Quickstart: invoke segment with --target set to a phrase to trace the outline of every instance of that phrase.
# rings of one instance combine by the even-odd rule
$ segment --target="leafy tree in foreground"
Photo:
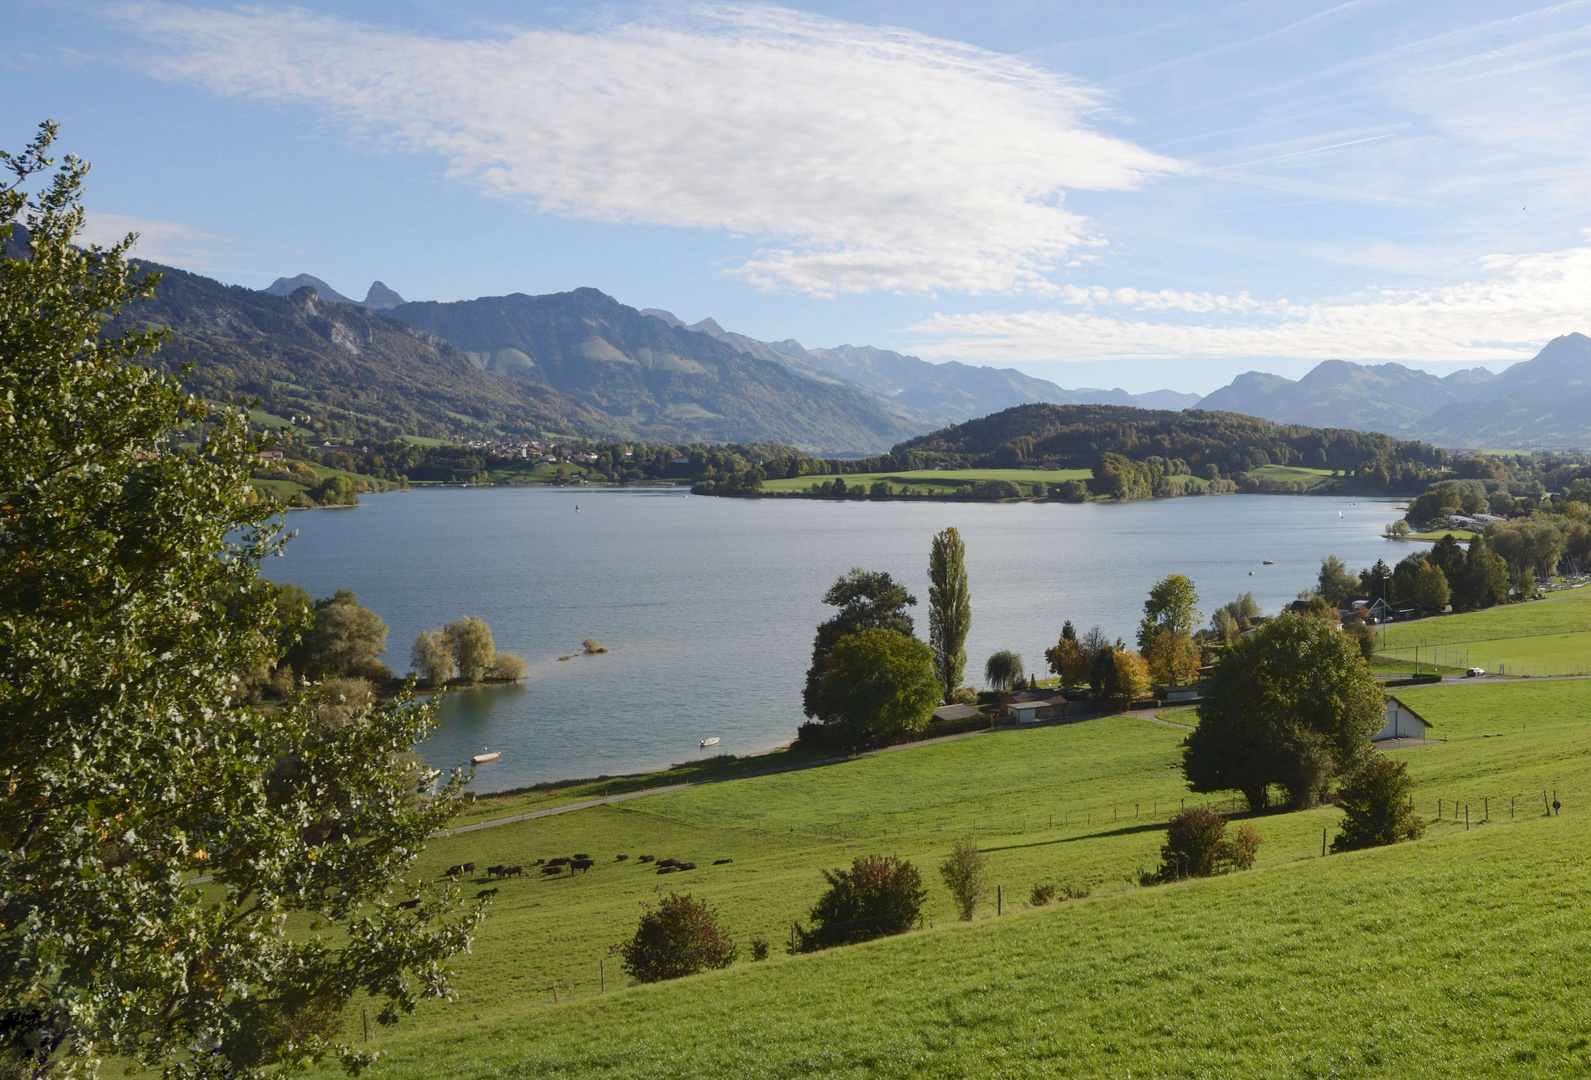
[[[985,877],[985,858],[973,841],[957,841],[947,859],[940,865],[940,873],[955,902],[958,911],[963,921],[971,921],[978,903],[984,891]]]
[[[737,955],[737,949],[727,932],[719,925],[716,912],[706,901],[671,893],[655,907],[644,911],[634,936],[621,949],[622,962],[626,971],[639,982],[646,983],[678,978],[732,965]]]
[[[1019,688],[1025,676],[1023,662],[1020,655],[1010,650],[1000,650],[990,656],[985,665],[985,682],[995,691],[1002,691]]]
[[[1369,737],[1384,724],[1384,695],[1356,643],[1324,620],[1289,613],[1279,616],[1231,644],[1207,684],[1204,701],[1199,706],[1199,726],[1185,739],[1183,769],[1190,789],[1198,793],[1241,790],[1253,810],[1268,806],[1270,785],[1284,786],[1294,806],[1310,806],[1319,798],[1331,778],[1354,767],[1369,750]]]
[[[935,535],[930,549],[929,570],[929,639],[943,691],[945,704],[951,703],[964,674],[966,662],[965,642],[971,623],[970,596],[965,565],[965,547],[956,528],[950,527]]]
[[[454,918],[456,893],[415,884],[416,908],[400,911],[385,900],[393,883],[460,804],[458,778],[433,799],[415,795],[435,774],[416,770],[407,751],[433,727],[432,713],[404,699],[377,707],[312,688],[267,711],[241,704],[245,676],[281,659],[278,590],[257,578],[258,561],[282,545],[266,500],[255,500],[246,480],[256,460],[242,409],[211,409],[145,365],[162,332],[102,336],[102,322],[158,283],[134,276],[124,258],[132,237],[108,249],[75,247],[84,164],[70,156],[56,169],[47,155],[55,126],[48,124],[24,153],[0,157],[12,179],[0,184],[0,240],[14,243],[0,263],[0,742],[0,1067],[7,1075],[90,1077],[106,1055],[189,1080],[287,1077],[330,1055],[355,1070],[372,1056],[339,1040],[343,1010],[355,994],[371,994],[390,1024],[422,997],[447,994],[446,960],[467,946],[480,912]],[[173,431],[204,431],[196,450],[173,449]]]
[[[910,636],[915,626],[905,610],[918,602],[886,572],[873,572],[854,567],[833,585],[824,596],[824,604],[839,609],[836,614],[817,628],[803,698],[806,715],[816,718],[821,717],[817,695],[826,669],[825,660],[829,652],[844,636],[868,629],[884,629]]]
[[[934,709],[942,699],[932,651],[917,638],[891,630],[874,629],[842,637],[824,659],[825,670],[814,695],[815,716],[824,723],[836,725],[859,737],[886,737],[902,731],[921,731],[929,722]]]
[[[824,870],[823,875],[830,886],[811,911],[814,928],[797,930],[801,951],[810,951],[903,933],[917,925],[926,896],[919,873],[912,863],[893,856],[871,855],[854,859],[851,869]]]
[[[1424,833],[1424,822],[1409,803],[1413,785],[1404,762],[1393,760],[1381,754],[1371,754],[1346,779],[1339,790],[1340,802],[1344,814],[1339,833],[1332,844],[1332,851],[1345,851],[1392,844],[1419,838]]]

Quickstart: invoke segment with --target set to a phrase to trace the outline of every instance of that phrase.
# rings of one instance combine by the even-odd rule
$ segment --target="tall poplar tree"
[[[957,530],[951,526],[933,537],[929,561],[929,643],[934,653],[936,670],[943,690],[944,701],[951,704],[956,689],[961,685],[966,662],[965,642],[971,623],[970,594],[965,566],[965,548]]]
[[[369,995],[384,1023],[449,990],[444,961],[467,946],[481,908],[461,913],[455,888],[402,880],[430,833],[445,825],[460,804],[460,778],[427,797],[434,772],[414,765],[410,749],[434,726],[433,711],[408,699],[323,711],[327,692],[313,686],[270,710],[242,704],[243,676],[282,658],[281,592],[258,578],[258,562],[284,544],[277,517],[247,484],[257,455],[243,406],[209,406],[145,364],[166,331],[141,327],[110,337],[104,324],[158,286],[124,259],[134,236],[108,248],[76,246],[85,163],[48,156],[56,126],[47,123],[25,151],[0,157],[0,336],[0,1077],[91,1077],[105,1056],[184,1080],[284,1078],[330,1056],[354,1071],[373,1058],[340,1035],[346,1007],[355,995]],[[400,910],[393,892],[417,902]]]

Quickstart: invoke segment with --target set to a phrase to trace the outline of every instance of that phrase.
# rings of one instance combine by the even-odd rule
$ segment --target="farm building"
[[[1397,698],[1390,695],[1386,697],[1386,725],[1371,738],[1373,742],[1394,739],[1425,739],[1427,730],[1431,725],[1415,711]]]
[[[1022,724],[1061,717],[1066,713],[1067,701],[1059,692],[1042,690],[1028,690],[1003,694],[1000,703],[1003,714],[1009,719]]]

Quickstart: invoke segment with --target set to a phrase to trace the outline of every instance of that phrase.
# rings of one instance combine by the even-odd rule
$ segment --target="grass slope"
[[[1378,653],[1401,659],[1413,658],[1415,646],[1422,648],[1422,657],[1458,667],[1481,666],[1495,672],[1501,663],[1510,674],[1555,675],[1591,673],[1591,588],[1548,600],[1501,606],[1487,610],[1386,626]]]
[[[1258,871],[1222,880],[1143,890],[1128,880],[1156,860],[1166,814],[1186,796],[1175,766],[1183,730],[1128,717],[983,735],[793,773],[734,780],[437,840],[420,867],[428,878],[452,862],[519,862],[580,852],[597,856],[597,867],[584,876],[504,881],[472,955],[457,962],[459,1001],[427,1004],[397,1031],[376,1033],[391,1060],[375,1075],[407,1078],[442,1062],[465,1076],[1034,1075],[1062,1072],[1173,1075],[1434,1075],[1444,1056],[1488,1052],[1475,1074],[1545,1074],[1565,1066],[1580,1009],[1527,988],[1577,986],[1570,958],[1589,942],[1560,909],[1582,887],[1580,805],[1591,803],[1591,680],[1403,688],[1397,693],[1434,723],[1435,744],[1396,752],[1409,763],[1429,837],[1389,852],[1319,859],[1322,829],[1335,830],[1335,808],[1255,818],[1264,839]],[[918,863],[930,891],[928,932],[822,956],[780,956],[791,920],[804,920],[822,885],[818,871],[867,852],[895,852]],[[746,954],[753,935],[773,943],[773,960],[663,987],[628,989],[607,948],[630,934],[641,906],[661,890],[691,891],[716,905]],[[988,856],[991,891],[973,927],[959,927],[934,869],[955,839],[972,836]],[[1029,887],[1040,881],[1089,886],[1091,899],[1022,914]],[[634,861],[641,852],[696,861],[701,869],[661,879]],[[1566,817],[1541,819],[1541,790],[1558,792]],[[1004,918],[995,919],[993,885],[1005,885]]]

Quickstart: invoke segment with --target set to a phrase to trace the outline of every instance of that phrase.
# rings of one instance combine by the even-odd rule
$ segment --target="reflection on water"
[[[631,771],[700,756],[699,741],[719,735],[721,753],[744,753],[788,741],[801,721],[800,696],[814,625],[829,614],[820,597],[836,576],[857,565],[890,571],[926,601],[926,557],[932,533],[955,524],[966,540],[973,611],[967,681],[976,683],[984,658],[999,648],[1015,649],[1037,670],[1065,619],[1132,640],[1147,589],[1166,573],[1183,572],[1196,582],[1205,612],[1247,590],[1271,613],[1312,583],[1322,555],[1338,554],[1354,569],[1407,554],[1413,546],[1380,539],[1381,526],[1398,515],[1387,502],[1300,497],[1225,496],[1110,505],[888,503],[713,499],[659,491],[438,488],[368,497],[355,510],[293,514],[298,536],[266,572],[322,595],[347,587],[389,623],[389,666],[403,670],[416,634],[466,613],[486,618],[500,648],[517,652],[531,664],[524,684],[452,693],[443,700],[441,730],[422,750],[433,764],[450,767],[489,747],[503,758],[480,769],[476,787],[485,791],[559,778]],[[593,637],[612,651],[559,662]],[[926,612],[915,608],[919,634],[926,634]]]

